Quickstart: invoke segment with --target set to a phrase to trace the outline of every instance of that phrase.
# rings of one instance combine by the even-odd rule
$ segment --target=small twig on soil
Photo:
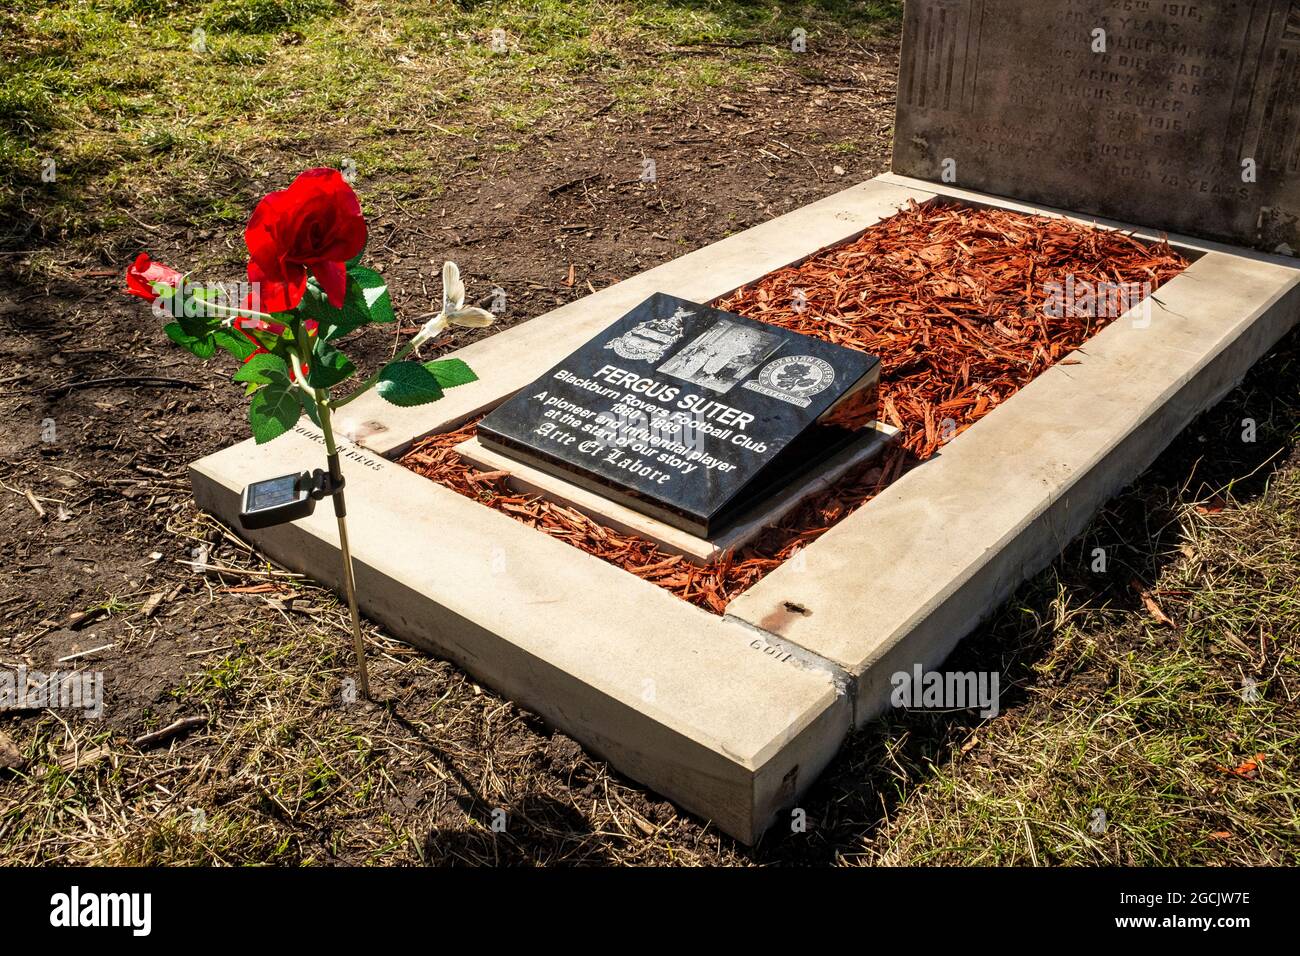
[[[111,643],[101,646],[72,654],[58,659],[56,663],[65,663],[85,657],[91,656],[98,653],[115,647],[116,643]]]
[[[191,381],[155,376],[113,376],[102,378],[77,381],[24,390],[18,390],[0,393],[0,397],[38,393],[69,392],[76,389],[118,384],[132,384],[145,387],[180,387],[198,389],[209,387]]]
[[[276,577],[300,580],[305,576],[293,572],[272,570],[268,571],[260,571],[239,569],[178,559],[175,563],[188,567],[199,573],[213,573],[247,577]]]
[[[185,656],[188,658],[203,656],[220,651],[226,651],[234,649],[234,645],[224,645],[201,650],[187,652]]]
[[[47,387],[41,391],[57,391],[111,384],[131,384],[181,387],[190,388],[203,388],[200,384],[185,380],[155,376],[113,376],[102,378],[78,381]]]
[[[98,620],[109,615],[106,608],[101,607],[84,612],[76,612],[69,616],[64,625],[68,630],[81,630]],[[92,559],[82,559],[72,555],[75,560],[94,560]]]
[[[24,493],[26,497],[42,520],[46,517],[46,512],[44,508],[29,488]]]
[[[180,719],[167,726],[136,738],[133,743],[137,748],[144,749],[168,740],[174,737],[206,725],[208,718],[204,716],[192,716]]]
[[[148,598],[142,606],[140,611],[141,615],[147,619],[152,617],[156,613],[157,609],[164,597],[163,592],[155,592]]]

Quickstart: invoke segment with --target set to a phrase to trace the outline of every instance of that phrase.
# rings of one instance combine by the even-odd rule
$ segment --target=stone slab
[[[800,565],[781,566],[728,605],[729,614],[844,669],[854,679],[856,721],[861,724],[887,707],[891,674],[914,666],[937,667],[961,638],[1006,598],[1017,585],[1050,562],[1083,528],[1103,503],[1139,475],[1197,414],[1217,402],[1300,316],[1300,267],[1289,260],[1248,252],[1208,251],[1157,292],[1149,317],[1140,309],[1119,318],[1074,354],[1079,364],[1051,368],[964,433],[935,458],[901,478],[806,549]],[[849,594],[870,595],[870,600],[845,600]]]
[[[847,700],[830,675],[770,646],[752,628],[705,612],[636,577],[366,451],[350,445],[342,450],[359,599],[364,614],[410,642],[459,666],[566,732],[621,771],[745,842],[754,842],[781,808],[792,804],[830,759],[850,724]],[[303,425],[260,449],[242,442],[191,465],[191,479],[198,505],[236,527],[240,489],[253,480],[310,466],[323,460],[323,449],[314,426]],[[330,508],[318,508],[309,518],[243,535],[278,563],[336,588],[340,585],[337,528]]]
[[[542,494],[550,500],[574,508],[605,526],[655,542],[665,554],[679,554],[705,564],[714,562],[730,551],[736,551],[777,523],[803,500],[827,488],[847,472],[877,456],[899,431],[892,426],[876,422],[870,433],[829,459],[814,471],[806,474],[788,488],[741,517],[715,538],[701,538],[624,506],[554,475],[532,468],[484,446],[475,437],[455,447],[462,458],[485,471],[509,471],[509,484],[521,492]]]
[[[1235,0],[1223,3],[1165,3],[1117,0],[911,0],[905,6],[893,167],[897,173],[999,195],[1273,250],[1283,243],[1300,252],[1300,4],[1291,0]],[[1243,176],[1249,160],[1254,179]]]

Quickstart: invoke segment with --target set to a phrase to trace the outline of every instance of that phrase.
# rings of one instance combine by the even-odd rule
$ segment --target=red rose
[[[256,207],[244,233],[250,254],[248,273],[250,281],[258,283],[261,309],[268,312],[288,311],[298,305],[304,293],[308,272],[316,278],[332,305],[342,307],[346,289],[346,262],[362,251],[368,234],[356,195],[337,170],[318,168],[303,171],[286,190],[269,193]]]
[[[140,253],[134,262],[128,268],[125,275],[128,293],[138,296],[151,302],[158,297],[153,287],[153,283],[160,283],[173,287],[178,286],[184,277],[181,273],[161,263],[153,262],[148,254]]]

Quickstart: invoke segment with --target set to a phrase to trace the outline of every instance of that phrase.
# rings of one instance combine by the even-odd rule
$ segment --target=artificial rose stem
[[[332,496],[338,528],[345,589],[352,625],[358,687],[361,696],[367,700],[371,699],[366,658],[356,597],[355,579],[346,526],[346,509],[342,489],[338,489]],[[330,410],[327,404],[323,409],[318,405],[332,484],[337,488],[342,479],[340,464],[330,421]]]
[[[331,496],[337,521],[345,591],[352,626],[358,688],[360,695],[367,700],[371,699],[367,663],[356,596],[356,588],[346,522],[346,508],[342,486],[342,472],[331,421],[332,408],[328,399],[323,399],[319,391],[311,388],[298,377],[301,366],[297,353],[291,353],[296,368],[291,368],[291,375],[308,393],[316,405],[326,449],[331,485],[335,490]],[[299,346],[304,355],[309,355],[301,326],[296,333]]]
[[[217,303],[204,303],[203,308],[214,313],[224,313],[226,317],[235,318],[243,317],[250,318],[256,318],[264,320],[273,320],[272,314],[255,311],[250,309],[236,308],[221,305]]]

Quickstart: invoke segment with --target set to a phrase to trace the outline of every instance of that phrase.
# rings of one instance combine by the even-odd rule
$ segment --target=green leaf
[[[216,352],[216,343],[211,335],[201,336],[189,334],[178,321],[166,324],[163,330],[170,340],[186,349],[201,359],[211,358]]]
[[[297,397],[291,389],[277,385],[268,385],[253,395],[249,408],[249,420],[256,443],[263,444],[290,430],[297,423],[302,411],[302,407]]]
[[[222,328],[213,333],[213,339],[216,345],[227,351],[242,363],[248,359],[256,350],[256,346],[241,334]]]
[[[285,361],[278,356],[268,353],[258,353],[248,360],[234,375],[235,381],[278,386],[284,388],[290,387],[289,369]]]
[[[329,341],[342,337],[370,322],[387,323],[396,319],[386,282],[379,273],[365,267],[355,266],[349,269],[346,293],[342,308],[334,308],[314,278],[309,280],[298,310],[304,318],[311,318],[319,323],[318,336]]]
[[[298,308],[303,317],[313,319],[318,322],[318,338],[329,341],[345,336],[371,321],[370,314],[358,292],[345,297],[344,307],[340,309],[333,307],[315,280],[311,278],[308,282],[303,298]]]
[[[369,322],[369,318],[364,316],[348,315],[338,310],[338,319],[317,320],[320,322],[318,333],[319,337],[326,341],[333,341],[343,337],[355,331]]]
[[[355,367],[346,356],[318,336],[313,346],[313,353],[310,361],[307,382],[314,388],[328,389],[350,377],[356,371]]]
[[[438,400],[442,397],[442,389],[436,376],[423,366],[414,362],[398,361],[387,364],[379,373],[376,389],[380,396],[392,404],[404,407],[415,406]]]
[[[380,324],[395,321],[396,317],[385,279],[377,272],[369,268],[357,266],[348,270],[348,300],[360,299],[360,307],[364,308],[372,321]]]
[[[469,383],[477,380],[477,376],[463,360],[452,358],[425,362],[423,367],[434,375],[441,387],[445,389]]]
[[[346,262],[346,267],[349,271],[358,266],[365,252],[365,248],[364,244],[362,250]]]
[[[187,297],[178,305],[172,296],[172,314],[187,334],[197,337],[208,337],[223,326],[223,320],[215,315],[205,314],[207,307],[203,289],[194,289],[187,286],[185,291],[192,294]]]
[[[297,318],[293,313],[272,313],[272,320],[284,326],[284,330],[278,334],[258,329],[246,328],[239,333],[246,332],[262,348],[284,360],[287,365],[291,360],[291,354],[297,344],[292,331]]]
[[[255,330],[252,335],[267,348],[288,359],[288,353],[291,349],[296,350],[298,344],[295,331],[302,321],[296,312],[277,312],[271,314],[271,320],[283,326],[281,333],[276,334],[269,331]]]
[[[176,322],[188,337],[211,341],[220,324],[216,322],[211,322],[206,319],[182,316],[177,318]],[[215,351],[215,343],[213,343],[213,351]]]
[[[218,297],[218,290],[186,285],[181,290],[162,283],[153,283],[152,287],[157,295],[165,304],[165,310],[181,327],[186,334],[198,338],[205,338],[222,326],[222,319],[211,314],[208,306]]]

